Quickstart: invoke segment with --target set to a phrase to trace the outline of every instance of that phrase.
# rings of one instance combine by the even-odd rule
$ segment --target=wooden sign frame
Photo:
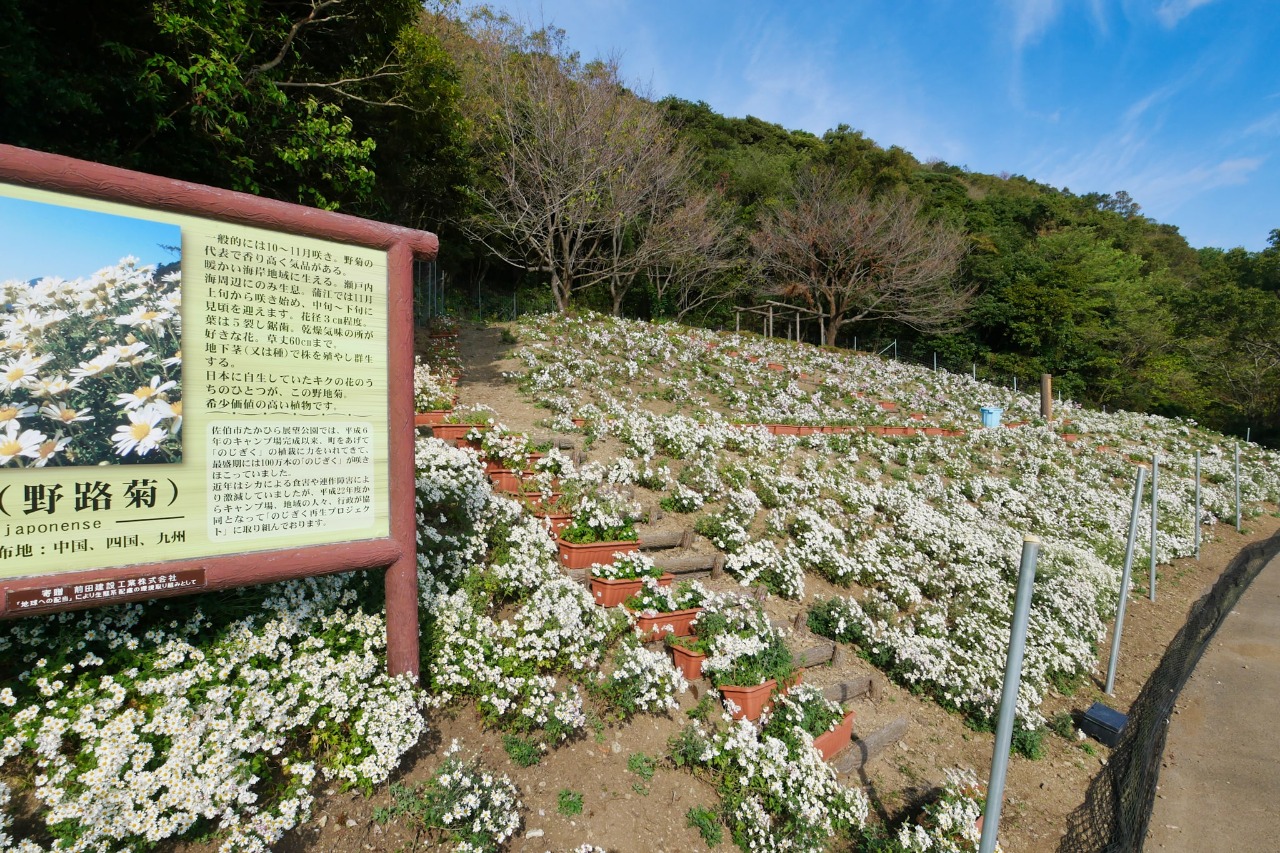
[[[436,258],[439,244],[435,234],[211,187],[0,144],[0,182],[47,191],[326,240],[387,252],[388,270],[387,320],[389,537],[90,570],[0,579],[0,619],[98,606],[109,603],[167,597],[346,571],[385,568],[388,665],[390,673],[419,675],[419,646],[413,410],[413,262]]]

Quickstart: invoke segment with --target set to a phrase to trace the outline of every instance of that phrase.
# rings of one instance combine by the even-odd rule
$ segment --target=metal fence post
[[[1113,694],[1114,683],[1116,674],[1128,594],[1131,581],[1131,573],[1135,549],[1138,526],[1138,518],[1141,506],[1145,469],[1139,465],[1137,472],[1131,512],[1131,518],[1125,558],[1123,568],[1118,608],[1116,617],[1107,677],[1104,692],[1109,695]]]
[[[1036,568],[1036,562],[1041,543],[1037,537],[1028,535],[1024,539],[1011,628],[1010,646],[1008,652],[990,776],[983,820],[980,853],[993,853],[996,843],[1014,723]]]
[[[1157,527],[1158,515],[1158,454],[1153,453],[1152,468],[1152,493],[1151,516],[1149,587],[1149,601],[1156,602],[1156,576],[1158,531]]]
[[[1237,532],[1241,532],[1241,496],[1240,473],[1240,447],[1238,442],[1235,447],[1235,525]]]
[[[1201,540],[1201,523],[1202,519],[1201,500],[1201,458],[1200,451],[1196,451],[1195,458],[1195,483],[1194,506],[1193,538],[1195,550],[1195,559],[1200,560]]]

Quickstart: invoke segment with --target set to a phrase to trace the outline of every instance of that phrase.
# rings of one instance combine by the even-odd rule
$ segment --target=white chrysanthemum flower
[[[45,441],[46,436],[34,429],[29,429],[19,432],[21,425],[17,420],[10,420],[5,426],[3,431],[0,435],[0,465],[7,464],[17,458],[34,458],[38,456],[41,443]]]
[[[157,425],[165,418],[163,414],[156,406],[148,406],[127,413],[129,422],[118,427],[112,439],[116,446],[115,451],[120,457],[132,453],[137,456],[144,456],[157,448],[162,441],[168,437],[168,432]]]

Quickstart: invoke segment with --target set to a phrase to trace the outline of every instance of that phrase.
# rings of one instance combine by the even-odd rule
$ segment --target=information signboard
[[[402,596],[413,560],[412,498],[411,267],[413,257],[434,256],[434,235],[0,145],[0,615],[8,617],[350,569],[398,564]],[[413,609],[416,634],[416,599],[391,605],[389,611]]]

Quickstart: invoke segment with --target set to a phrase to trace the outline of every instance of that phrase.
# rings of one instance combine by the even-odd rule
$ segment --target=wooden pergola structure
[[[762,316],[762,334],[768,337],[774,337],[775,317],[786,318],[785,330],[787,339],[792,340],[792,331],[794,327],[794,341],[800,341],[801,320],[818,320],[820,344],[825,346],[825,325],[823,321],[829,316],[822,311],[769,300],[761,305],[736,308],[735,331],[740,332],[743,312]]]

